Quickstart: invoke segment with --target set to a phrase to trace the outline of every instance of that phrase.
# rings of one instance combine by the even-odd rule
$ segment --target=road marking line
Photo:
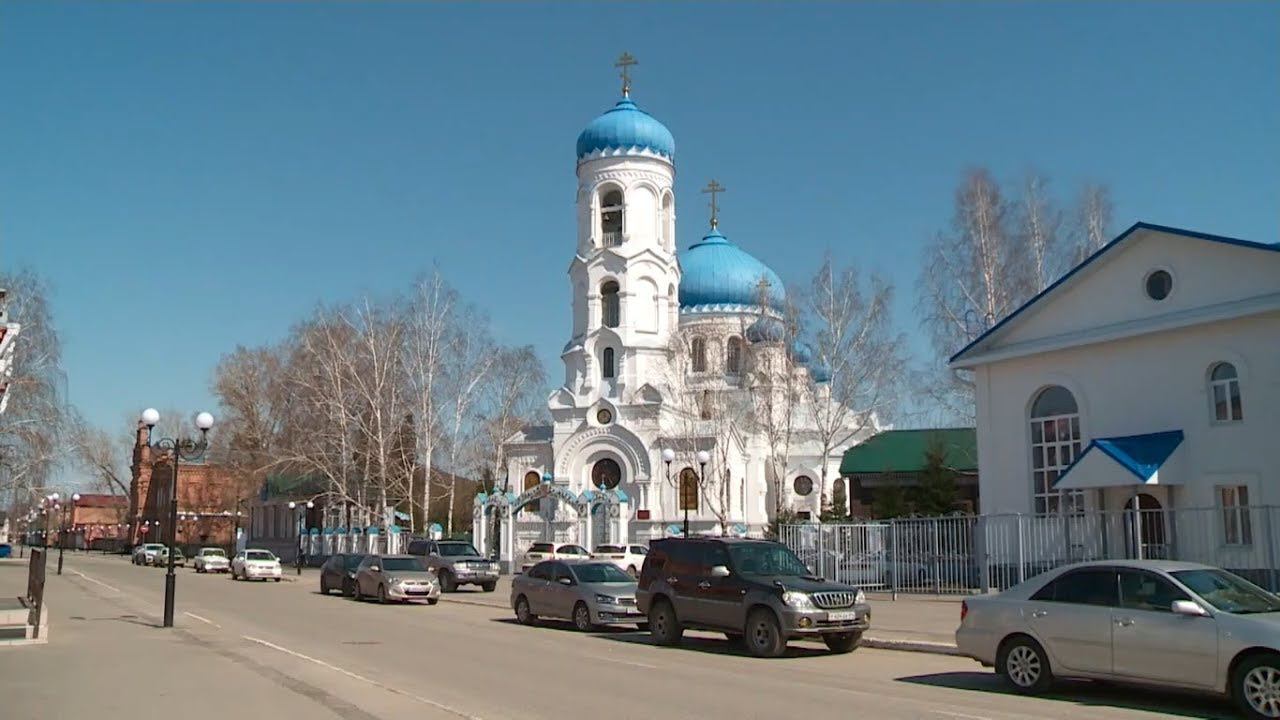
[[[933,710],[932,713],[934,714],[964,719],[967,720],[992,720],[985,716],[974,715],[938,710]]]
[[[647,669],[659,669],[659,666],[624,660],[620,660],[606,657],[588,656],[590,659],[621,664],[636,667]]]
[[[424,704],[468,720],[483,720],[478,717],[444,704],[415,695],[387,685],[321,660],[289,649],[262,639],[242,634],[242,639],[276,650],[295,657],[318,665],[390,692],[407,697]]]
[[[184,615],[186,615],[197,620],[213,626],[217,628],[221,629],[220,625],[208,619],[196,614],[190,612],[184,611]]]
[[[73,572],[80,577],[85,580],[92,582],[117,593],[121,592],[119,589],[86,575],[78,570],[74,570]]]

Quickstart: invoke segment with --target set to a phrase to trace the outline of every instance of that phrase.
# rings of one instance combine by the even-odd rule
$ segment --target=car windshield
[[[348,555],[344,557],[344,561],[343,563],[346,570],[355,570],[365,558],[367,556],[361,555]]]
[[[418,557],[390,557],[383,559],[382,568],[385,571],[426,571],[427,567],[424,561]]]
[[[544,553],[553,551],[554,546],[549,543],[535,543],[530,548],[529,552],[539,552]]]
[[[623,547],[614,545],[601,545],[596,548],[596,553],[624,553]]]
[[[220,549],[205,549],[201,551],[202,555],[206,557],[225,557],[225,552]]]
[[[805,576],[811,573],[791,550],[779,543],[745,543],[731,545],[729,550],[735,569],[740,573],[746,575],[785,576]]]
[[[1248,614],[1280,612],[1280,597],[1265,590],[1231,573],[1217,569],[1203,569],[1172,572],[1174,577],[1220,611],[1233,614]]]
[[[248,551],[246,554],[246,559],[250,561],[274,561],[277,559],[270,551],[258,550],[256,551]]]
[[[438,546],[440,555],[448,557],[453,556],[479,556],[479,552],[474,547],[468,543],[440,543]]]
[[[611,563],[590,563],[588,564],[574,565],[572,570],[580,583],[587,583],[635,582],[633,578],[619,569]]]

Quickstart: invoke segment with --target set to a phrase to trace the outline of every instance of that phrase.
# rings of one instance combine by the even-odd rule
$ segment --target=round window
[[[1170,273],[1164,270],[1156,270],[1148,275],[1145,284],[1146,293],[1152,300],[1161,301],[1168,297],[1171,292],[1173,281]]]
[[[611,489],[615,488],[619,485],[621,478],[621,469],[619,465],[615,460],[609,458],[605,458],[598,461],[593,465],[591,473],[592,481],[593,485],[600,489]]]
[[[811,494],[813,490],[813,482],[810,477],[802,475],[795,478],[794,483],[794,489],[796,494],[802,496],[807,496]]]
[[[607,425],[612,421],[613,417],[611,411],[607,409],[600,409],[597,413],[597,420],[602,425]]]

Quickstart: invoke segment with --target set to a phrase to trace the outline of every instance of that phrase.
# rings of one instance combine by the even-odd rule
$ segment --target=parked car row
[[[520,562],[520,572],[525,572],[540,562],[553,559],[576,560],[598,559],[608,561],[634,578],[639,576],[639,572],[649,551],[647,546],[636,544],[624,545],[614,544],[603,544],[596,547],[594,552],[590,552],[581,546],[574,544],[558,544],[546,542],[532,543]]]
[[[321,594],[328,595],[335,590],[356,600],[375,599],[382,603],[393,601],[424,601],[429,605],[437,605],[442,589],[440,577],[422,556],[415,555],[337,554],[330,557],[321,568],[319,587]]]
[[[581,631],[608,625],[631,624],[648,631],[659,645],[678,645],[687,628],[722,632],[731,642],[744,643],[748,652],[761,657],[781,656],[789,639],[809,637],[822,639],[833,653],[854,651],[870,624],[871,610],[859,588],[818,578],[784,545],[769,541],[719,538],[675,538],[654,541],[643,556],[638,580],[619,568],[615,560],[555,557],[537,562],[512,581],[510,604],[519,622],[530,625],[545,617],[568,619]],[[553,547],[542,553],[559,555],[561,548]]]

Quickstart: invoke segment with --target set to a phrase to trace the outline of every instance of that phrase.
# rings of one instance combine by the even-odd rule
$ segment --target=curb
[[[870,648],[951,656],[963,656],[956,645],[941,642],[893,639],[870,637],[864,637],[859,645]]]

